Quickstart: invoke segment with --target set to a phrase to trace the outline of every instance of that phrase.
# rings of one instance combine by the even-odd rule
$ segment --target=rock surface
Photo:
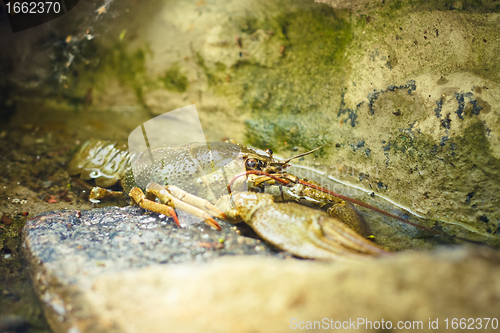
[[[421,321],[424,329],[428,328],[429,322],[438,319],[439,331],[446,331],[444,319],[463,318],[497,317],[500,304],[500,282],[495,278],[500,272],[500,255],[485,248],[448,248],[435,252],[406,253],[365,264],[322,263],[289,258],[283,260],[284,254],[272,251],[257,240],[240,236],[224,224],[222,233],[214,231],[201,224],[194,224],[184,229],[177,229],[172,223],[134,207],[97,209],[90,211],[70,211],[54,212],[29,220],[25,228],[25,250],[30,262],[35,287],[45,306],[46,313],[55,332],[201,332],[249,332],[262,331],[282,332],[320,322],[323,328],[341,325],[343,321],[359,323],[361,330],[367,327],[361,320],[371,321],[375,331],[381,325],[411,325],[407,322]],[[226,248],[218,250],[200,247],[201,242],[216,244],[222,236]]]
[[[325,0],[330,6],[309,1],[212,0],[199,2],[171,1],[123,12],[108,40],[102,40],[100,54],[81,54],[100,64],[99,70],[89,74],[89,82],[69,82],[67,91],[82,96],[89,85],[93,86],[94,108],[109,110],[119,104],[123,110],[143,104],[155,115],[196,103],[206,140],[219,141],[224,137],[265,149],[270,148],[284,156],[326,145],[321,152],[298,163],[318,169],[326,176],[331,176],[393,200],[424,217],[442,220],[469,230],[484,238],[500,239],[500,214],[496,207],[500,197],[500,127],[498,123],[500,92],[499,24],[500,16],[496,1],[445,3],[441,2],[357,1],[352,2]],[[131,68],[125,77],[115,59],[119,56]],[[87,64],[74,62],[72,69],[76,72],[89,72]],[[113,42],[123,29],[130,31],[118,45]],[[124,10],[128,3],[115,9]]]
[[[240,255],[247,254],[270,255],[285,257],[286,255],[270,248],[257,239],[240,236],[236,233],[236,229],[223,221],[219,223],[224,227],[222,231],[216,231],[181,211],[179,217],[186,224],[184,229],[178,228],[171,219],[148,213],[139,208],[130,206],[125,208],[109,207],[87,211],[73,210],[48,212],[27,221],[24,231],[24,247],[26,256],[29,261],[34,283],[42,301],[47,307],[47,317],[53,327],[66,326],[67,322],[72,322],[74,313],[87,313],[91,310],[86,302],[80,303],[78,296],[81,290],[86,290],[91,287],[94,279],[105,273],[131,271],[143,267],[168,263],[193,262],[206,261],[222,255]],[[64,307],[68,304],[72,304],[73,312]],[[252,235],[251,230],[242,229],[244,233]]]

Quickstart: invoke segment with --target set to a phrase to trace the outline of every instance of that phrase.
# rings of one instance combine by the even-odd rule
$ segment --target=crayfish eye
[[[257,162],[253,159],[248,159],[246,162],[246,167],[249,169],[255,169],[257,166]]]
[[[273,155],[273,150],[271,149],[267,149],[266,152],[267,153],[270,155],[271,158]]]

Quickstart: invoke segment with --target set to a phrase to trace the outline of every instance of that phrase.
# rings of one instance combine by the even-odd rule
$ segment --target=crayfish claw
[[[323,240],[331,244],[341,244],[344,248],[361,253],[365,253],[371,255],[382,255],[391,253],[369,241],[351,229],[345,223],[333,218],[323,218],[318,221],[320,223],[323,234]]]
[[[374,256],[386,255],[390,253],[355,232],[338,219],[331,217],[326,213],[294,203],[275,203],[270,194],[245,192],[234,194],[234,200],[236,207],[244,221],[248,224],[264,239],[281,249],[303,258],[343,261],[358,261],[368,259]]]

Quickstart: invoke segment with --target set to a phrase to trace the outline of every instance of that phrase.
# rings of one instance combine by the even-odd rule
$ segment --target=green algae
[[[122,85],[131,87],[134,90],[139,101],[142,101],[143,89],[150,83],[146,71],[146,56],[148,52],[145,48],[139,48],[133,51],[128,50],[125,43],[121,42],[116,42],[110,51],[104,50],[101,59],[102,65],[96,70],[103,71],[99,73],[101,80],[108,75],[111,77],[117,78]]]
[[[180,66],[178,62],[170,67],[160,79],[161,79],[164,85],[165,89],[172,91],[183,92],[187,91],[188,84],[188,80],[186,76],[182,74]]]
[[[219,85],[226,81],[227,76],[226,67],[225,65],[219,62],[215,63],[214,66],[208,66],[205,60],[202,55],[198,52],[196,52],[195,57],[195,62],[205,75],[207,79],[208,85],[212,87]]]
[[[444,136],[438,144],[428,135],[416,132],[411,135],[400,133],[389,141],[390,149],[387,153],[388,167],[395,166],[400,167],[404,165],[398,175],[404,178],[389,182],[389,191],[398,191],[406,194],[416,189],[427,198],[435,196],[453,196],[457,193],[464,193],[458,204],[462,213],[475,217],[483,223],[475,223],[471,221],[459,223],[455,220],[454,224],[463,226],[478,233],[494,235],[500,234],[500,227],[496,221],[498,217],[498,212],[480,209],[482,201],[478,198],[486,198],[491,196],[491,192],[500,192],[500,177],[496,171],[500,169],[500,160],[492,156],[490,145],[486,135],[487,130],[483,122],[478,119],[467,126],[459,136],[448,137]],[[432,210],[441,209],[441,214],[452,220],[456,212],[456,206],[446,207],[433,207]],[[412,202],[406,201],[412,197],[400,198],[402,204],[411,206]],[[430,186],[438,188],[440,192],[435,192]],[[482,185],[487,182],[491,185],[486,187]],[[459,228],[454,231],[454,235],[459,232]],[[404,172],[406,168],[409,172]],[[454,175],[452,179],[449,175]]]
[[[149,87],[157,84],[156,80],[151,79],[146,72],[146,59],[151,52],[146,45],[130,51],[125,41],[120,40],[107,43],[103,41],[99,42],[88,41],[86,45],[82,44],[71,62],[67,62],[65,50],[58,50],[57,55],[54,59],[54,66],[62,69],[48,82],[52,89],[59,90],[63,98],[69,106],[79,110],[92,104],[93,96],[105,95],[109,86],[113,81],[118,82],[120,86],[130,88],[135,94],[139,103],[143,105],[143,91]]]
[[[270,36],[259,45],[261,52],[241,59],[228,68],[221,68],[207,63],[198,55],[198,65],[206,75],[209,86],[215,93],[223,95],[236,95],[241,103],[235,107],[242,112],[249,112],[251,116],[246,122],[247,137],[248,143],[256,146],[274,148],[292,148],[296,146],[311,149],[333,141],[329,134],[332,121],[328,113],[333,106],[338,103],[343,85],[343,79],[350,65],[345,59],[346,48],[352,39],[352,28],[346,12],[335,10],[325,5],[304,5],[299,8],[294,7],[275,16],[232,18],[231,28],[239,29],[238,33],[242,35],[259,31],[271,31]],[[226,83],[227,74],[232,79]],[[284,2],[283,8],[289,8]]]
[[[500,9],[500,5],[494,0],[469,0],[445,2],[437,0],[432,0],[428,1],[424,0],[414,0],[404,1],[396,0],[398,1],[378,2],[373,2],[367,5],[363,8],[364,12],[369,13],[375,12],[379,15],[389,17],[398,16],[405,13],[436,10],[443,11],[453,10],[472,13],[485,13],[498,12]]]

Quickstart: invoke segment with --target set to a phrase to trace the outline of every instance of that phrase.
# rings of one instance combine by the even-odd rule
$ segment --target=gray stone
[[[195,222],[196,220],[183,212],[179,212],[188,225],[184,228],[177,227],[172,219],[148,212],[138,207],[129,206],[124,208],[110,207],[79,211],[75,210],[47,212],[28,221],[25,228],[25,243],[31,255],[35,255],[37,259],[48,265],[56,272],[59,278],[74,282],[83,274],[90,277],[99,275],[106,271],[116,271],[147,266],[154,264],[175,263],[190,261],[205,261],[221,255],[253,254],[268,255],[273,252],[259,240],[240,236],[230,224],[220,220],[223,230],[218,232],[202,222]]]
[[[92,308],[78,296],[82,291],[90,288],[97,277],[114,272],[134,271],[142,267],[185,262],[204,262],[219,256],[252,254],[262,256],[286,257],[287,255],[270,248],[259,240],[238,235],[236,228],[221,220],[222,231],[217,231],[186,214],[178,212],[186,224],[185,228],[178,228],[171,219],[148,213],[137,207],[128,206],[123,208],[109,207],[85,211],[75,210],[48,212],[28,220],[24,230],[24,250],[30,262],[33,280],[42,301],[47,309],[47,317],[53,327],[59,327],[75,320],[81,320],[80,314],[76,314],[76,319],[68,313],[88,313]],[[74,304],[69,307],[78,310],[72,311],[68,310],[67,304]],[[252,233],[244,228],[243,232]]]
[[[133,207],[76,211],[51,212],[30,220],[25,227],[25,251],[30,261],[34,285],[44,304],[47,316],[55,332],[200,332],[249,332],[260,331],[285,332],[295,327],[319,324],[331,328],[350,320],[364,330],[369,320],[376,326],[389,321],[394,326],[416,321],[426,330],[430,321],[438,320],[440,331],[447,331],[445,318],[450,326],[453,318],[494,318],[500,305],[500,284],[496,278],[500,272],[500,255],[486,248],[449,248],[434,252],[410,252],[361,264],[329,263],[300,260],[272,251],[258,241],[237,235],[226,223],[220,233],[198,223],[181,230],[171,222]],[[220,237],[225,238],[224,249],[209,249],[197,246],[201,243],[217,243]]]

